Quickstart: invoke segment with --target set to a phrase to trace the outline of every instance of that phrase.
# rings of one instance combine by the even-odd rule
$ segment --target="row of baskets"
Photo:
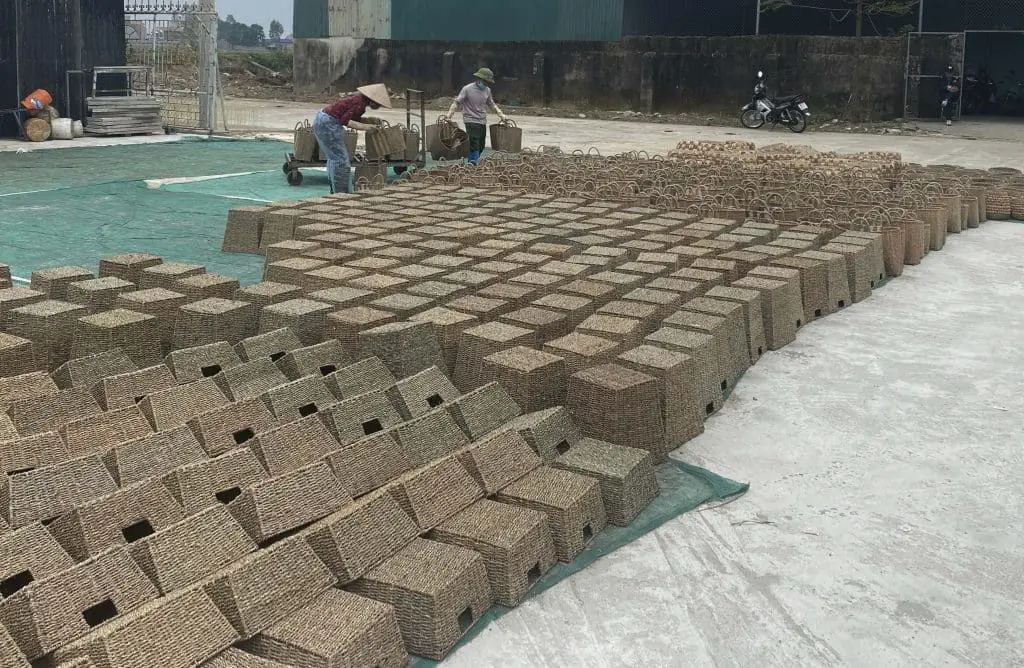
[[[422,160],[420,129],[414,124],[408,128],[400,124],[393,125],[381,120],[375,129],[366,132],[366,160],[373,161],[413,162]],[[469,156],[468,134],[449,119],[442,117],[426,128],[426,150],[436,160],[461,160]],[[522,151],[522,130],[512,121],[507,120],[489,127],[492,150],[513,154]],[[297,161],[314,163],[323,161],[318,143],[308,119],[295,127],[293,153]],[[350,156],[355,155],[357,147],[358,131],[345,129],[346,148]]]
[[[372,161],[392,161],[413,162],[420,159],[420,130],[415,124],[408,128],[400,124],[391,125],[383,121],[374,130],[366,131],[366,159]],[[321,155],[320,147],[308,119],[295,127],[293,153],[297,161],[313,163],[325,161],[325,157]],[[357,150],[358,132],[350,129],[345,129],[345,143],[348,154],[353,157]]]
[[[453,121],[442,116],[433,124],[428,126],[426,136],[427,149],[435,160],[461,160],[467,157],[470,151],[468,134]],[[489,126],[490,144],[493,151],[509,154],[520,154],[523,149],[523,132],[514,121],[506,120]]]
[[[769,222],[786,227],[809,225],[825,231],[858,230],[882,233],[890,249],[890,262],[916,264],[928,252],[942,247],[946,235],[976,226],[983,220],[1024,219],[1024,175],[1015,169],[969,170],[946,165],[926,166],[904,163],[898,154],[880,152],[842,155],[779,146],[758,150],[746,143],[689,142],[681,145],[666,158],[636,152],[605,157],[595,151],[567,153],[546,150],[526,151],[517,156],[499,155],[472,169],[460,164],[446,165],[433,172],[414,175],[414,180],[461,186],[481,186],[578,198],[581,202],[602,200],[683,211],[702,217]]]

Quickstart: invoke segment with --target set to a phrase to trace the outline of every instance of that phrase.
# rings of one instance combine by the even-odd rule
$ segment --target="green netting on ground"
[[[71,264],[94,268],[100,257],[142,249],[170,260],[203,264],[211,271],[234,276],[246,283],[260,281],[263,260],[261,256],[220,253],[228,209],[247,203],[237,197],[268,200],[316,196],[328,188],[310,177],[308,186],[298,189],[288,187],[281,169],[289,144],[275,141],[183,138],[174,142],[44,150],[23,153],[0,152],[0,261],[11,265],[14,275],[27,278],[33,270]],[[261,170],[245,177],[199,182],[194,189],[147,188],[145,180],[201,177],[242,172]]]
[[[306,169],[301,187],[288,186],[282,168],[291,144],[269,140],[229,140],[186,137],[163,143],[63,148],[25,152],[0,152],[0,262],[10,264],[15,275],[27,279],[33,270],[70,264],[94,267],[100,257],[132,251],[148,251],[173,261],[204,264],[211,271],[238,277],[246,284],[260,280],[263,257],[219,252],[228,210],[242,205],[285,199],[300,199],[326,194],[330,189],[325,169]],[[145,181],[194,178],[219,177],[207,180],[154,184],[160,187],[147,188]]]
[[[289,143],[269,140],[239,140],[185,137],[166,143],[135,144],[95,147],[77,147],[31,151],[22,153],[11,151],[0,152],[0,195],[124,181],[201,176],[276,169],[280,172]]]
[[[281,168],[284,163],[283,152],[272,170],[251,174],[244,174],[215,179],[162,185],[162,188],[173,191],[194,192],[269,201],[284,199],[300,199],[319,196],[329,192],[330,186],[325,168],[302,168],[303,180],[302,185],[294,187],[287,185],[284,172]],[[425,168],[432,169],[437,163],[429,160]],[[397,177],[392,169],[388,177],[390,182]]]
[[[244,198],[260,202],[287,199],[303,199],[329,194],[330,186],[326,170],[312,168],[303,170],[304,178],[302,185],[295,187],[287,185],[282,169],[274,170],[242,175],[213,179],[161,185],[161,190],[172,192],[186,192],[199,193],[224,197]],[[243,206],[247,203],[235,201],[235,206]]]
[[[236,277],[248,284],[261,279],[263,256],[220,253],[228,209],[238,206],[239,201],[210,195],[149,189],[139,181],[77,187],[25,195],[16,195],[0,198],[0,261],[11,265],[13,275],[28,278],[33,270],[65,265],[80,265],[95,270],[100,257],[134,251],[152,252],[168,260],[203,264],[211,271]]]
[[[745,493],[750,485],[729,480],[704,469],[675,460],[671,460],[656,470],[662,493],[627,527],[609,526],[593,540],[581,556],[569,564],[559,563],[535,584],[527,598],[536,596],[583,569],[602,557],[636,540],[671,520],[708,502],[725,499]],[[469,642],[492,622],[508,613],[511,609],[496,605],[485,614],[462,639],[457,647]],[[410,665],[414,668],[424,668],[437,665],[434,661],[415,657]]]

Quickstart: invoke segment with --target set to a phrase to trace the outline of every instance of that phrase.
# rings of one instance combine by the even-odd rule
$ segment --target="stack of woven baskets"
[[[814,224],[834,235],[844,230],[876,231],[884,235],[887,266],[895,272],[920,261],[926,253],[942,248],[947,234],[978,225],[982,220],[1024,219],[1024,175],[1014,169],[969,170],[945,165],[927,167],[904,163],[898,153],[874,152],[846,155],[797,146],[773,145],[758,149],[751,143],[735,141],[717,142],[683,141],[664,158],[639,151],[604,157],[595,150],[567,153],[539,150],[516,155],[498,154],[473,169],[459,163],[416,175],[416,179],[446,185],[496,187],[591,200],[604,200],[695,213],[703,217],[756,220],[786,226]]]

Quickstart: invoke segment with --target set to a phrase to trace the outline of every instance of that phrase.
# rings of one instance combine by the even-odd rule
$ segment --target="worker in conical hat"
[[[493,71],[485,67],[478,70],[473,74],[475,81],[463,87],[453,102],[447,114],[448,119],[453,116],[461,105],[463,117],[469,140],[470,153],[468,158],[470,163],[475,164],[479,161],[481,154],[485,147],[487,131],[487,111],[489,106],[495,111],[501,121],[506,121],[505,113],[494,102],[492,92],[488,84],[493,84],[495,80]]]
[[[367,131],[373,128],[381,121],[363,116],[367,109],[390,108],[392,106],[388,90],[384,84],[373,84],[359,87],[356,94],[344,97],[324,108],[316,117],[313,124],[313,130],[321,148],[321,153],[327,156],[327,167],[332,193],[351,193],[353,189],[351,179],[351,164],[345,143],[345,128]]]

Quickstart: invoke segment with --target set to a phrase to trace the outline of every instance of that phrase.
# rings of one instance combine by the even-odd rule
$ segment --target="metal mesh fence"
[[[163,106],[164,125],[176,130],[213,130],[217,95],[218,69],[216,45],[218,20],[212,0],[201,2],[186,2],[178,0],[125,0],[125,26],[128,64],[153,67],[154,79],[149,90],[160,99]],[[145,81],[138,81],[136,86],[145,86]]]
[[[938,118],[940,114],[941,90],[941,79],[947,65],[953,65],[957,72],[963,72],[965,48],[965,37],[963,33],[913,33],[908,36],[904,105],[906,118]]]
[[[964,30],[1024,30],[1024,0],[965,0],[964,7]]]

